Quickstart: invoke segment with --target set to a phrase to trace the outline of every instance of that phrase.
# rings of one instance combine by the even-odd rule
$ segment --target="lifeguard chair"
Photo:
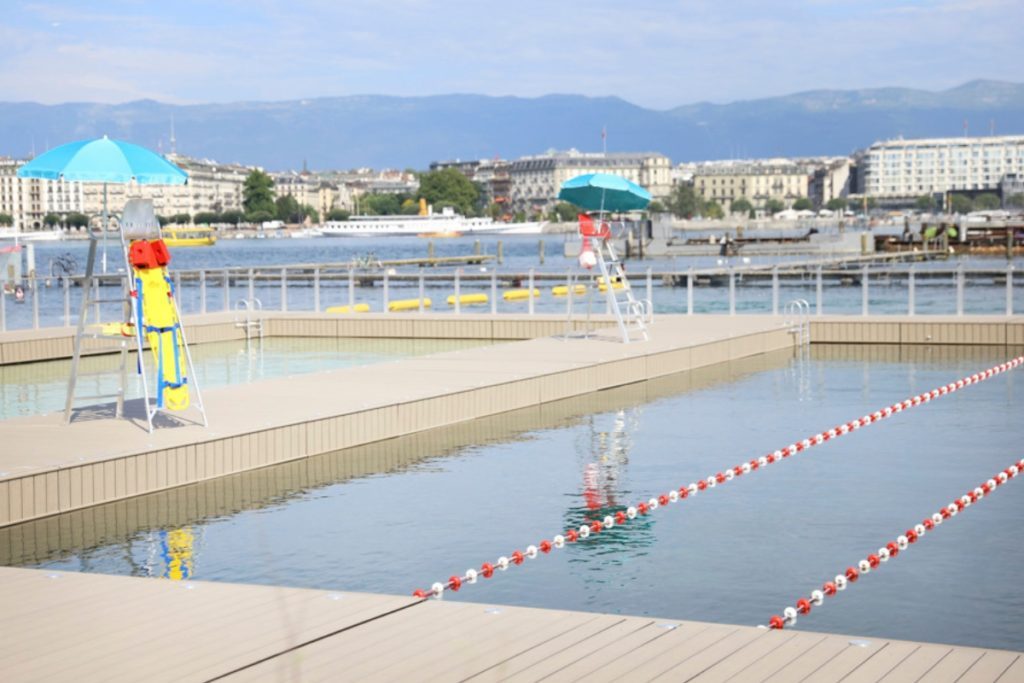
[[[605,293],[609,310],[615,318],[623,343],[648,339],[647,325],[652,319],[651,301],[636,299],[622,264],[615,253],[610,222],[604,220],[604,212],[599,212],[597,220],[587,214],[578,214],[579,228],[582,243],[579,259],[580,266],[589,270],[597,265],[600,275],[597,280],[597,289]]]
[[[208,423],[172,282],[166,270],[171,257],[162,237],[151,200],[133,199],[127,202],[118,226],[124,269],[120,296],[103,298],[100,294],[99,279],[95,271],[98,236],[90,231],[90,242],[65,408],[65,422],[70,423],[75,402],[90,399],[115,399],[115,417],[123,417],[129,349],[135,350],[142,387],[147,428],[152,434],[154,417],[162,410],[181,411],[193,406],[199,411],[204,428]],[[87,375],[79,371],[83,344],[86,339],[112,343],[120,355],[118,370],[118,389],[113,393],[83,396],[78,394],[79,380]],[[101,305],[113,303],[122,304],[121,320],[110,323],[101,322]],[[151,396],[145,351],[147,343],[153,354],[156,393]],[[90,375],[109,375],[111,371],[99,371]]]

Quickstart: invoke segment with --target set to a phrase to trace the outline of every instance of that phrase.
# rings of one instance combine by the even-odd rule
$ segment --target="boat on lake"
[[[208,227],[171,227],[162,229],[161,233],[164,241],[168,247],[188,247],[211,246],[215,245],[217,238],[215,230]]]
[[[348,237],[397,235],[442,237],[488,233],[493,234],[540,234],[545,222],[519,223],[514,224],[497,222],[488,217],[466,217],[456,213],[451,208],[445,208],[440,214],[432,213],[424,215],[355,216],[343,221],[328,221],[320,228],[324,237]]]

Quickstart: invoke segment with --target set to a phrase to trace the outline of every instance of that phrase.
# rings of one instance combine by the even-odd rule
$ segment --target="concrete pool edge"
[[[0,421],[0,442],[7,447],[0,457],[0,527],[17,523],[424,430],[791,347],[794,341],[781,319],[764,316],[683,316],[660,316],[649,343],[625,345],[607,341],[542,339],[398,361],[384,368],[372,366],[262,382],[254,392],[252,386],[226,387],[209,393],[212,427],[208,430],[189,425],[162,429],[150,436],[124,420],[99,420],[64,426],[57,415]],[[961,344],[969,337],[977,344],[1006,346],[1024,343],[1024,318],[987,317],[973,321],[920,319],[811,320],[814,343],[910,343]],[[407,315],[403,325],[438,322]],[[564,330],[564,320],[541,321]],[[284,321],[305,320],[297,315]]]

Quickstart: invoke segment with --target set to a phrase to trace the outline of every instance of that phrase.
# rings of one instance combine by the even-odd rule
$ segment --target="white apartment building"
[[[733,202],[743,197],[757,209],[764,209],[769,200],[781,201],[788,209],[799,198],[810,198],[810,189],[814,168],[812,164],[782,158],[776,159],[702,162],[694,165],[692,179],[695,192],[705,200],[718,203],[728,213]]]
[[[629,153],[586,153],[572,149],[565,152],[552,151],[542,155],[524,157],[512,162],[509,168],[511,205],[514,211],[548,211],[556,203],[560,187],[567,180],[576,176],[589,173],[607,173],[621,176],[647,189],[656,198],[666,198],[671,190],[671,161],[662,154],[651,152]]]
[[[0,213],[10,215],[14,221],[14,225],[23,231],[45,229],[44,218],[49,213],[64,215],[74,212],[84,213],[84,197],[80,183],[19,178],[16,174],[25,161],[8,158],[0,158]]]
[[[1011,173],[1024,174],[1024,136],[990,136],[981,137],[938,138],[876,142],[864,152],[859,165],[859,189],[862,194],[881,200],[908,200],[924,195],[931,195],[953,191],[997,191],[1004,176]]]

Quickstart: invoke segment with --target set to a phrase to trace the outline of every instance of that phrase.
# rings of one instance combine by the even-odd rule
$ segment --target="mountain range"
[[[646,109],[615,97],[553,95],[531,98],[459,94],[417,97],[362,95],[285,101],[179,105],[146,100],[119,104],[69,103],[52,105],[0,102],[0,155],[26,157],[62,143],[104,134],[169,152],[172,122],[179,154],[256,165],[271,169],[344,169],[361,167],[426,168],[431,161],[445,159],[517,158],[556,149],[601,150],[603,130],[608,151],[658,151],[675,162],[711,159],[848,154],[883,139],[963,135],[966,124],[971,135],[1024,134],[1024,83],[977,80],[939,93],[898,87],[854,90],[822,90],[722,104],[702,102],[665,110]]]

